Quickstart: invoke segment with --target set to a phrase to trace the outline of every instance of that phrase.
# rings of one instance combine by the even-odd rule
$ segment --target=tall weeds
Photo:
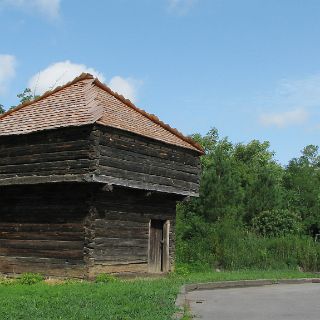
[[[250,269],[276,270],[285,269],[301,269],[305,271],[320,271],[320,243],[315,243],[311,237],[300,235],[290,235],[278,237],[266,237],[260,236],[249,230],[231,217],[227,217],[212,224],[205,222],[197,216],[192,217],[188,216],[188,223],[185,222],[183,218],[178,217],[177,228],[177,264],[186,264],[193,269],[225,269],[229,270]]]

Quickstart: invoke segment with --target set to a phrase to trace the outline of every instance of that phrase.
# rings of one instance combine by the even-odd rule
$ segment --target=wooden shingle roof
[[[90,74],[83,74],[70,82],[49,92],[34,100],[21,105],[10,111],[0,116],[0,136],[17,135],[57,128],[66,127],[78,126],[96,123],[110,127],[113,127],[184,148],[191,149],[203,153],[202,148],[195,142],[161,121],[157,117],[146,112],[138,108],[131,102],[120,95],[114,92],[108,87]]]

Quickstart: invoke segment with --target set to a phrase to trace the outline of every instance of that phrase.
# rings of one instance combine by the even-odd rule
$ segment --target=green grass
[[[307,278],[320,277],[320,274],[310,273],[304,273],[299,271],[291,270],[272,270],[268,271],[254,270],[245,270],[241,271],[235,271],[213,272],[207,272],[191,273],[180,278],[180,283],[195,283],[215,281],[228,281],[245,280],[268,279],[274,280],[283,279]]]
[[[312,277],[318,276],[310,273],[302,273],[295,271],[240,271],[236,272],[219,272],[194,273],[183,276],[170,276],[166,278],[156,279],[125,280],[107,283],[72,283],[53,285],[42,283],[27,285],[17,283],[5,284],[0,284],[0,319],[31,319],[78,319],[93,319],[131,320],[135,319],[152,320],[169,320],[176,310],[174,304],[175,299],[181,285],[185,283],[231,280],[256,279],[266,278],[273,279]]]

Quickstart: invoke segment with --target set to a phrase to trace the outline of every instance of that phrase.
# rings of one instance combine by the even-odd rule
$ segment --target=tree
[[[285,236],[289,234],[299,234],[301,231],[301,219],[298,215],[291,211],[287,209],[274,209],[270,210],[264,211],[259,214],[253,218],[253,226],[256,232],[264,236],[277,237],[281,236]]]
[[[295,158],[290,161],[286,169],[284,179],[284,185],[288,192],[287,197],[288,207],[301,215],[306,231],[312,235],[320,233],[320,159],[318,146],[308,145],[302,150],[302,154],[299,158]]]
[[[192,212],[203,217],[207,222],[214,222],[226,215],[242,215],[242,204],[243,194],[241,188],[241,182],[232,156],[233,152],[233,145],[225,138],[219,139],[217,129],[213,128],[204,136],[197,134],[192,136],[205,149],[205,154],[201,159],[202,174],[201,175],[200,194],[199,198],[193,200],[186,204],[183,211],[187,213]]]
[[[28,102],[32,100],[37,97],[32,93],[32,92],[30,88],[26,88],[23,92],[17,95],[17,96],[20,100],[20,104],[22,104]]]
[[[269,150],[270,145],[268,141],[262,142],[254,140],[246,144],[236,144],[234,148],[234,156],[238,171],[241,176],[241,183],[244,195],[243,203],[244,211],[244,219],[246,223],[250,225],[253,218],[262,211],[274,209],[281,209],[284,205],[284,196],[285,192],[282,185],[283,172],[283,168],[273,159],[274,153]]]
[[[254,140],[247,144],[233,144],[226,138],[220,138],[216,129],[211,129],[205,137],[198,134],[194,135],[193,138],[204,147],[205,154],[201,159],[202,171],[200,187],[200,195],[198,199],[194,199],[189,203],[184,205],[184,212],[190,212],[201,216],[208,222],[215,222],[226,217],[232,217],[248,226],[252,226],[252,219],[257,215],[263,211],[277,209],[283,209],[286,207],[285,196],[286,193],[282,184],[284,169],[273,159],[274,153],[269,150],[269,142],[261,142]]]
[[[292,159],[287,167],[282,166],[274,160],[274,154],[270,149],[269,142],[262,142],[255,140],[248,143],[233,144],[226,138],[220,138],[216,129],[212,129],[204,136],[197,134],[192,136],[204,149],[205,153],[201,158],[201,173],[199,197],[186,202],[179,203],[177,207],[177,261],[195,264],[197,263],[233,267],[237,265],[252,267],[269,255],[274,257],[277,262],[280,256],[284,256],[283,252],[289,252],[294,245],[293,239],[300,237],[304,246],[301,250],[308,251],[309,245],[313,242],[310,238],[305,241],[302,233],[309,232],[312,236],[320,232],[320,161],[319,150],[317,146],[310,145],[304,148],[301,157]],[[243,265],[244,257],[249,249],[253,255]],[[286,237],[285,239],[261,239],[261,236],[272,237]],[[282,245],[284,240],[288,247]],[[313,250],[311,256],[315,255],[316,262],[316,255]]]
[[[17,96],[20,100],[19,99],[19,104],[23,104],[39,97],[39,96],[33,94],[30,88],[26,88],[22,93],[17,94]],[[5,111],[4,107],[1,103],[0,105],[0,114],[3,114]],[[14,105],[9,108],[9,110],[15,109],[13,108],[17,107]]]

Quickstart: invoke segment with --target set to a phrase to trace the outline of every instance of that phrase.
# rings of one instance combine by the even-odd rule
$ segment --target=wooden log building
[[[71,82],[55,89],[0,116],[0,273],[15,274],[26,272],[37,272],[49,276],[90,278],[100,273],[158,273],[171,271],[174,265],[175,237],[175,204],[188,196],[197,196],[199,184],[199,157],[203,152],[199,145],[162,122],[158,118],[139,109],[128,100],[113,91],[89,74],[83,74]]]

